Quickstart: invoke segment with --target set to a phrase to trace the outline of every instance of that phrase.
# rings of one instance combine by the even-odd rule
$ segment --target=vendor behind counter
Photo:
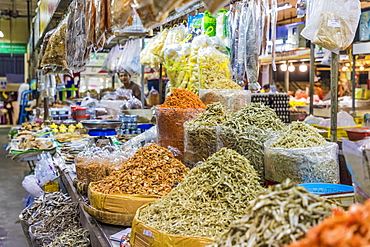
[[[122,88],[127,89],[131,89],[132,91],[132,95],[138,99],[141,100],[141,87],[132,81],[131,80],[131,74],[127,71],[124,70],[124,71],[118,73],[118,76],[123,86]]]

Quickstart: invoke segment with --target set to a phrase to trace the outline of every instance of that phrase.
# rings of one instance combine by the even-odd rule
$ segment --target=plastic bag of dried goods
[[[353,41],[357,28],[361,12],[361,8],[360,1],[356,0],[316,0],[309,12],[309,18],[305,27],[300,34],[307,39],[311,40],[313,43],[338,54],[340,50],[345,50]]]

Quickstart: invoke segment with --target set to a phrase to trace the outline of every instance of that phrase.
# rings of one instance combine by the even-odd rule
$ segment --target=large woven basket
[[[124,226],[131,226],[133,220],[135,216],[134,214],[125,214],[115,213],[103,211],[98,210],[91,206],[91,205],[84,203],[84,210],[97,220],[104,223],[108,224]]]

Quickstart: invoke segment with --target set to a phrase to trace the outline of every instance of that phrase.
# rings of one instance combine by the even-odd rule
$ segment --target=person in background
[[[123,71],[118,73],[118,76],[123,86],[122,88],[127,89],[131,89],[132,91],[132,95],[138,99],[141,100],[141,90],[140,86],[135,83],[131,81],[131,76],[129,72],[127,71]]]
[[[321,87],[321,83],[319,82],[315,82],[314,85],[314,95],[318,95],[319,99],[322,100],[324,96],[323,93],[323,91]]]
[[[267,84],[263,86],[261,92],[262,93],[269,93],[270,91],[270,86],[271,85]]]
[[[23,83],[19,86],[18,91],[17,101],[15,104],[17,105],[13,105],[13,123],[15,126],[18,122],[20,115],[21,104],[22,98],[22,93],[25,91],[30,90],[30,85],[29,87],[30,80],[28,79],[26,80],[28,81]]]

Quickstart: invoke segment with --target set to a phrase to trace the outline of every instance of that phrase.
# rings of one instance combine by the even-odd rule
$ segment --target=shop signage
[[[15,53],[22,54],[27,53],[27,44],[19,43],[0,43],[0,53]]]
[[[93,66],[102,67],[103,64],[107,57],[108,53],[96,53],[92,52],[90,55],[90,60],[86,66]]]
[[[280,52],[276,53],[276,61],[282,61],[293,60],[306,59],[310,57],[310,49],[300,49],[298,50],[288,51],[284,52]],[[267,56],[261,57],[261,62],[262,64],[266,64],[271,63],[271,54],[270,54]]]
[[[39,10],[39,33],[40,37],[42,35],[46,27],[50,21],[54,13],[58,3],[58,0],[42,0],[40,1]]]

